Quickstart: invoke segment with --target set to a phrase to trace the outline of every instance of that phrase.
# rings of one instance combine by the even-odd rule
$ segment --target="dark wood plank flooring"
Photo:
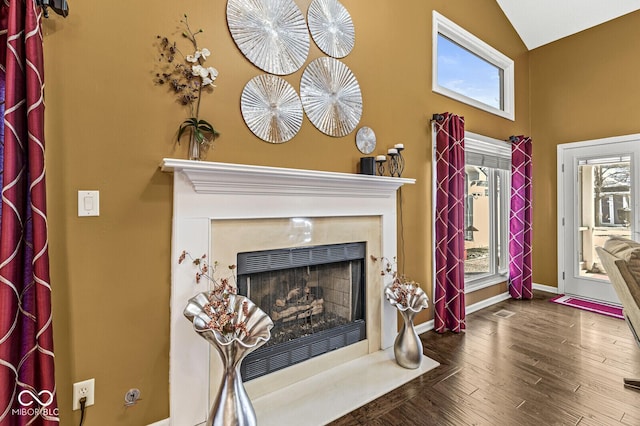
[[[623,388],[623,377],[640,377],[640,351],[624,321],[548,302],[553,295],[537,291],[532,301],[507,300],[467,316],[467,332],[460,334],[427,332],[421,335],[425,355],[439,362],[441,366],[335,421],[332,426],[353,425],[536,425],[617,425],[640,426],[640,392]],[[506,319],[493,314],[503,309],[514,312],[513,316]]]

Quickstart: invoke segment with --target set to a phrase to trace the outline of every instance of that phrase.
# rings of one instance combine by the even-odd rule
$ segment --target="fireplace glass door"
[[[238,293],[248,297],[272,318],[274,324],[269,341],[246,358],[241,369],[244,380],[249,380],[365,339],[365,243],[342,244],[272,250],[238,254]]]

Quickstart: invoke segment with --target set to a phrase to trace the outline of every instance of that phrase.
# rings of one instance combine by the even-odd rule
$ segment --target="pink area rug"
[[[584,310],[621,319],[624,319],[621,307],[579,298],[574,297],[572,296],[562,295],[553,298],[548,301]]]

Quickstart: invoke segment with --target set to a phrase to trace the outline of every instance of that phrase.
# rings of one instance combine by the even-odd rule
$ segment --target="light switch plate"
[[[93,190],[79,190],[78,193],[78,217],[95,216],[99,216],[99,191]]]

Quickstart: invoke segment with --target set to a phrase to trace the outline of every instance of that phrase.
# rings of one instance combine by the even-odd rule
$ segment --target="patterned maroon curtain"
[[[509,268],[509,290],[513,299],[529,299],[533,298],[532,287],[532,149],[531,138],[522,136],[512,137],[512,164],[509,250],[510,257]]]
[[[434,325],[436,331],[441,333],[447,330],[459,332],[465,329],[464,264],[464,193],[465,171],[464,140],[464,118],[453,114],[445,113],[435,120],[436,136],[436,176],[435,249],[435,277],[436,281],[434,301],[435,311]]]
[[[0,217],[0,425],[50,425],[59,424],[54,375],[54,364],[46,209],[44,152],[43,53],[40,9],[33,0],[4,0],[0,7],[0,78],[4,83],[4,136],[0,151],[2,171]]]

